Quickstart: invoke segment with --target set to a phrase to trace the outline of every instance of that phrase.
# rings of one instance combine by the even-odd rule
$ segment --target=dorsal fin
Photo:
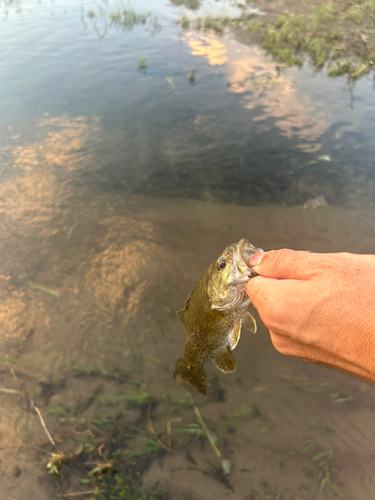
[[[191,296],[191,294],[190,293],[184,304],[184,308],[176,313],[178,318],[185,327],[185,317],[184,313],[188,307]]]
[[[191,295],[190,293],[184,304],[184,310],[188,308],[186,307],[188,307],[191,296]]]
[[[184,308],[183,310],[179,310],[177,313],[177,316],[178,318],[185,327],[184,309],[185,310]]]
[[[234,326],[230,333],[228,337],[230,348],[232,350],[236,347],[239,341],[241,332],[241,328],[242,320],[239,320]]]
[[[212,356],[212,360],[216,367],[220,369],[223,373],[230,373],[235,371],[236,365],[234,357],[228,344],[227,346],[222,349]]]
[[[250,331],[255,334],[257,330],[257,326],[255,318],[248,312],[242,321],[242,325],[245,329]]]

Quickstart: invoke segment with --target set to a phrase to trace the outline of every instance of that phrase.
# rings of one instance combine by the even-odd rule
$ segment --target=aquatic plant
[[[35,290],[40,291],[47,295],[51,296],[56,299],[59,299],[60,297],[59,293],[52,289],[48,288],[36,283],[29,282],[29,287]]]
[[[136,407],[143,407],[147,406],[149,402],[154,398],[146,392],[140,391],[130,391],[130,392],[108,397],[108,402],[113,405],[115,405],[122,401],[126,401],[130,403]]]
[[[175,397],[170,395],[166,393],[163,393],[157,398],[161,401],[165,402],[170,406],[169,411],[171,413],[178,411],[182,409],[191,407],[191,399],[188,397]]]
[[[201,4],[201,1],[199,0],[170,0],[170,1],[173,5],[185,7],[192,10],[195,10],[199,8]]]
[[[126,32],[133,31],[136,26],[145,26],[147,31],[149,31],[152,35],[161,30],[161,26],[156,16],[149,12],[137,12],[129,2],[126,6],[121,0],[120,4],[116,10],[111,10],[111,5],[109,4],[101,5],[91,9],[86,12],[86,17],[90,20],[95,31],[99,38],[104,38],[112,28]],[[101,28],[98,27],[98,22],[101,26]]]
[[[108,375],[108,371],[89,365],[83,365],[72,363],[71,364],[67,364],[65,365],[66,369],[70,371],[79,376],[80,375],[89,376]]]
[[[194,84],[196,80],[196,68],[191,68],[188,73],[188,81],[192,84]]]
[[[138,68],[139,70],[144,72],[146,71],[148,67],[147,56],[142,56],[138,57]]]
[[[316,449],[316,444],[313,439],[309,439],[304,442],[300,451],[292,450],[287,453],[282,459],[279,464],[280,469],[282,469],[286,466],[286,462],[290,460],[300,460],[303,458],[305,462],[305,472],[308,477],[314,477],[318,484],[319,490],[318,495],[327,487],[331,489],[341,498],[348,500],[351,498],[334,482],[333,478],[337,472],[333,458],[334,451],[331,449],[314,454],[314,450]]]

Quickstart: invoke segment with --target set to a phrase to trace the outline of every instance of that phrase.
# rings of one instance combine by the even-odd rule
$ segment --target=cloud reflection
[[[222,41],[203,34],[199,35],[194,33],[186,34],[187,37],[189,46],[190,46],[192,55],[202,56],[206,58],[208,62],[211,66],[224,65],[228,60],[227,49],[226,44]]]
[[[30,291],[27,280],[36,279],[35,267],[38,261],[45,259],[48,240],[60,231],[64,231],[64,221],[62,217],[61,208],[71,196],[73,186],[77,179],[76,172],[83,168],[94,168],[95,163],[89,148],[89,139],[96,137],[100,127],[100,119],[96,117],[91,118],[81,117],[59,117],[55,118],[39,120],[33,131],[37,136],[36,140],[22,144],[11,144],[3,148],[1,152],[4,178],[0,184],[0,230],[2,237],[0,293],[0,320],[2,327],[0,342],[4,345],[10,340],[22,340],[23,334],[32,326],[36,316],[43,311],[41,295]],[[51,279],[44,277],[44,281]]]
[[[191,33],[187,33],[186,36],[193,55],[204,57],[211,66],[222,65],[228,76],[228,92],[242,94],[242,103],[245,108],[250,110],[260,106],[263,108],[263,113],[255,119],[260,121],[270,117],[275,118],[274,124],[280,131],[280,135],[290,138],[297,137],[301,141],[297,148],[304,152],[317,152],[321,147],[320,138],[323,134],[332,124],[332,120],[327,110],[314,101],[308,96],[299,92],[291,71],[285,72],[281,71],[270,57],[266,56],[263,50],[254,45],[248,46],[239,43],[232,39],[217,39],[214,35]]]

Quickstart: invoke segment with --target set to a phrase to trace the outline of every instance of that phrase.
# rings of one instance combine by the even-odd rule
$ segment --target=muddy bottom
[[[39,190],[33,190],[31,173],[16,205],[5,211],[1,226],[3,259],[0,284],[2,329],[1,344],[0,497],[6,499],[96,498],[161,499],[316,499],[346,498],[369,500],[375,487],[373,468],[375,458],[374,387],[340,373],[282,356],[274,350],[265,327],[259,322],[257,335],[244,332],[235,353],[237,371],[230,375],[221,374],[210,361],[205,364],[209,385],[206,397],[201,397],[172,379],[173,366],[184,349],[185,333],[175,314],[182,305],[206,266],[229,244],[244,237],[265,250],[287,247],[322,252],[336,251],[373,252],[374,229],[373,208],[356,210],[327,207],[312,209],[279,207],[247,207],[114,193],[71,196],[68,203],[48,203],[49,212],[35,210]],[[53,458],[51,453],[77,454],[60,467],[60,478],[47,473],[46,465]],[[46,428],[57,446],[51,444]]]

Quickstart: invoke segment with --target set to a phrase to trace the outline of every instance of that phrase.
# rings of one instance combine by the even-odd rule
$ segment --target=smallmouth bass
[[[262,250],[254,246],[245,239],[241,239],[237,244],[233,244],[227,247],[218,259],[212,262],[203,274],[193,291],[188,297],[182,310],[176,314],[184,326],[187,338],[183,356],[177,361],[173,376],[175,380],[189,383],[196,391],[203,395],[206,393],[206,376],[204,370],[204,362],[209,355],[214,363],[223,373],[230,373],[235,371],[236,365],[232,352],[238,343],[242,326],[255,333],[257,328],[255,319],[248,311],[251,305],[250,300],[246,292],[246,282],[257,274],[248,267],[248,262],[251,257]]]

